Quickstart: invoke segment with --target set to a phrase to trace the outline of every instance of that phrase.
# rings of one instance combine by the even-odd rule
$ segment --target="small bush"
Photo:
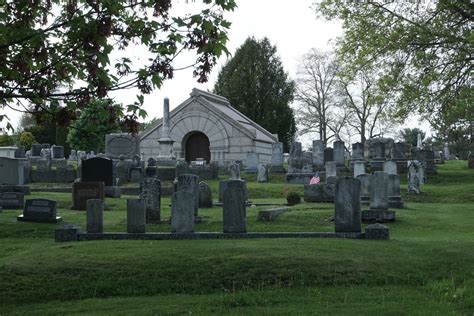
[[[19,144],[20,146],[24,146],[26,150],[30,150],[32,145],[33,144],[37,143],[36,139],[35,138],[31,132],[24,132],[20,134]]]
[[[287,193],[286,197],[288,205],[292,206],[293,205],[299,204],[301,201],[300,194],[294,191],[291,191]]]

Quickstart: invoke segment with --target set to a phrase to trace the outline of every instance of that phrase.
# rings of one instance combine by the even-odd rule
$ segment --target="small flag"
[[[316,184],[318,184],[320,181],[319,173],[317,172],[310,180],[309,184],[311,185]]]

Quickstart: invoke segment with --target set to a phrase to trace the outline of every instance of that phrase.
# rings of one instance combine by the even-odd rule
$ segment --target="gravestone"
[[[397,175],[397,164],[394,160],[391,160],[384,162],[383,167],[383,171],[390,175],[390,174],[395,175]]]
[[[272,221],[276,220],[278,216],[286,212],[291,211],[291,207],[279,207],[277,208],[268,209],[264,210],[260,210],[257,216],[257,220],[260,221]]]
[[[72,161],[76,161],[77,159],[77,151],[73,149],[73,150],[70,151],[70,156],[69,154],[68,160]]]
[[[86,201],[87,215],[87,233],[103,233],[103,217],[104,205],[103,200],[97,199],[90,199]]]
[[[389,174],[388,179],[388,198],[389,208],[401,208],[405,207],[401,199],[400,188],[400,178],[398,175],[394,174]]]
[[[335,191],[335,232],[361,232],[361,219],[360,196],[360,180],[349,177],[342,177],[337,179]]]
[[[253,173],[257,172],[257,168],[259,163],[259,158],[257,153],[253,152],[248,152],[247,155],[246,160],[245,167],[244,171],[247,172]]]
[[[258,168],[257,178],[257,182],[261,183],[264,182],[268,182],[268,170],[265,164],[259,164],[257,170]]]
[[[118,159],[121,155],[125,157],[125,159],[131,159],[135,155],[140,154],[139,149],[139,137],[129,134],[125,134],[121,133],[119,134],[107,134],[105,137],[105,155],[110,158],[114,159]]]
[[[195,222],[194,213],[195,215],[193,204],[195,198],[193,194],[185,191],[178,191],[173,193],[171,200],[171,229],[172,233],[194,233],[194,220]]]
[[[150,177],[148,178],[154,177],[158,177],[158,169],[156,165],[156,160],[153,158],[149,158],[147,167],[145,169],[145,177]]]
[[[406,152],[407,144],[403,142],[398,142],[394,144],[394,150],[393,159],[396,163],[397,165],[397,169],[399,173],[406,173],[408,169],[407,166]]]
[[[17,219],[18,221],[41,222],[57,223],[57,222],[61,221],[61,217],[57,216],[57,202],[53,200],[45,199],[26,199],[24,207],[23,214],[18,216]]]
[[[145,204],[144,200],[140,199],[127,199],[127,233],[146,233],[146,215]]]
[[[349,163],[351,171],[354,167],[355,162],[364,162],[365,164],[366,160],[364,158],[364,144],[362,143],[356,143],[352,144],[352,154]]]
[[[313,167],[315,171],[320,171],[324,170],[324,144],[322,140],[313,140],[312,155],[313,163]]]
[[[374,144],[373,142],[374,157],[372,158],[371,165],[371,170],[374,171],[379,171],[383,170],[383,165],[386,160],[385,155],[385,144],[382,142],[375,142]]]
[[[142,166],[141,157],[138,155],[134,155],[132,158],[132,163],[128,171],[128,181],[131,182],[140,182],[142,177]]]
[[[361,203],[368,203],[370,200],[370,175],[368,174],[361,174],[356,177],[361,183],[361,187],[360,195]]]
[[[420,189],[420,184],[419,174],[420,176],[419,168],[421,168],[421,164],[417,161],[409,161],[408,172],[407,176],[408,178],[408,193],[411,193],[420,194],[421,190]]]
[[[302,147],[300,142],[293,142],[291,145],[290,151],[290,155],[288,161],[288,173],[301,173],[301,168],[302,168],[301,164],[302,154]]]
[[[54,159],[64,159],[64,148],[63,146],[59,146],[53,145],[51,148],[51,157]]]
[[[18,146],[15,151],[14,154],[14,158],[26,158],[26,156],[25,147],[21,146]]]
[[[97,199],[104,200],[104,182],[73,182],[72,195],[73,204],[70,209],[77,210],[86,210],[86,201],[90,199]]]
[[[354,177],[356,177],[361,174],[365,174],[365,162],[363,161],[354,161],[353,165],[354,169]]]
[[[31,156],[36,157],[40,157],[41,155],[41,150],[44,149],[50,149],[50,145],[48,144],[32,144],[31,149]]]
[[[327,203],[334,202],[336,177],[331,177],[327,179],[328,183],[321,183],[309,185],[304,185],[304,195],[303,197],[305,202]]]
[[[175,170],[175,178],[178,179],[178,177],[185,174],[189,174],[189,167],[188,163],[184,160],[178,160]]]
[[[224,233],[246,233],[246,197],[245,182],[241,180],[229,180],[227,184],[227,188],[224,192],[223,197],[223,229]]]
[[[329,161],[325,162],[325,169],[326,179],[330,177],[337,177],[337,166],[335,161]]]
[[[213,206],[212,194],[211,190],[209,186],[206,182],[201,181],[200,183],[199,181],[199,208],[212,208]]]
[[[23,159],[19,159],[3,157],[0,157],[0,185],[17,185],[21,186],[24,185],[24,163]]]
[[[301,173],[308,173],[312,174],[313,173],[313,169],[312,152],[303,152],[301,158]]]
[[[325,163],[330,161],[334,161],[334,159],[333,148],[325,148],[324,151],[324,161]]]
[[[230,180],[239,180],[241,179],[240,172],[240,167],[237,163],[233,162],[231,163],[230,163],[228,167],[229,177]]]
[[[122,155],[121,155],[115,167],[115,185],[123,185],[127,180],[127,167],[125,163],[125,157]]]
[[[0,191],[0,207],[4,209],[23,209],[24,205],[24,193],[16,192],[5,192],[1,193]]]
[[[104,182],[105,186],[114,186],[113,179],[113,163],[111,159],[100,157],[96,157],[87,159],[82,162],[82,177],[81,175],[82,182]]]
[[[199,199],[199,177],[195,175],[189,174],[183,174],[178,177],[177,186],[177,191],[182,191],[187,192],[193,195],[194,199],[194,203],[192,205],[194,212],[195,217],[197,217],[198,213]]]
[[[386,226],[379,223],[375,223],[377,224],[368,225],[365,230],[365,239],[370,240],[389,240],[389,228]]]
[[[145,177],[142,181],[141,188],[140,199],[143,199],[145,204],[146,218],[146,222],[161,222],[161,183],[159,179],[155,177]]]
[[[283,173],[286,171],[283,167],[283,143],[279,142],[272,144],[271,168],[271,172],[276,173]]]
[[[388,174],[384,172],[380,171],[376,171],[371,175],[370,192],[370,209],[362,212],[362,219],[365,221],[373,221],[380,222],[395,221],[395,212],[388,210]]]
[[[344,155],[345,149],[344,142],[342,141],[335,141],[333,144],[333,158],[336,163],[336,165],[338,168],[345,167],[345,159]]]

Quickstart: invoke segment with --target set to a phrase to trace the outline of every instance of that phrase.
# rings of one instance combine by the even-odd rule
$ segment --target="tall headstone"
[[[398,175],[394,174],[389,174],[388,177],[388,195],[389,207],[392,208],[402,208],[405,206],[404,205],[401,199],[400,188],[400,178]]]
[[[224,192],[223,201],[223,229],[224,233],[246,233],[246,203],[245,182],[241,180],[229,180],[227,184],[227,188]]]
[[[304,173],[313,173],[313,169],[312,152],[306,152],[306,151],[302,153],[301,160],[301,172]]]
[[[262,182],[268,182],[268,171],[267,166],[263,164],[259,164],[257,170],[258,168],[257,178],[257,182],[261,183]]]
[[[357,162],[364,162],[365,164],[366,160],[364,158],[364,144],[362,143],[356,143],[352,144],[352,154],[349,163],[351,171],[354,167],[354,163]]]
[[[194,233],[194,209],[193,205],[194,201],[194,195],[186,191],[179,191],[173,193],[171,200],[171,229],[172,233]]]
[[[290,156],[288,162],[288,173],[300,173],[301,169],[302,147],[300,142],[293,142],[291,145],[290,152]]]
[[[450,160],[452,159],[450,154],[449,147],[447,142],[445,142],[443,148],[443,150],[444,156],[446,160]]]
[[[161,222],[161,183],[159,179],[155,177],[145,177],[142,181],[142,189],[140,195],[140,199],[143,199],[145,204],[146,222]]]
[[[407,165],[406,152],[407,144],[403,142],[398,142],[394,144],[394,152],[393,159],[397,164],[397,169],[399,173],[406,173],[407,171]]]
[[[325,148],[324,151],[324,161],[325,163],[329,161],[334,161],[333,148]]]
[[[125,161],[125,157],[122,155],[119,156],[119,160],[117,163],[115,167],[115,185],[121,185],[127,181],[127,167]]]
[[[391,221],[395,221],[395,212],[388,210],[389,205],[388,202],[388,174],[384,172],[380,171],[376,171],[371,175],[370,192],[370,209],[363,212],[362,216],[363,220],[368,221],[384,222]]]
[[[341,177],[336,181],[335,198],[335,232],[361,232],[361,218],[360,195],[360,187],[361,185],[359,180],[351,177]]]
[[[326,179],[330,177],[337,177],[337,166],[335,161],[327,161],[325,164],[325,169]]]
[[[142,199],[127,199],[127,233],[146,233],[146,218],[145,201]]]
[[[344,142],[342,141],[335,141],[333,144],[333,156],[334,160],[336,163],[336,165],[338,168],[345,167],[345,159],[344,155],[345,149]]]
[[[369,203],[370,201],[370,177],[372,177],[368,174],[361,174],[357,176],[357,179],[361,182],[361,186],[360,189],[361,189],[360,193],[360,197],[361,203]]]
[[[199,181],[199,208],[213,208],[212,192],[209,186],[206,182],[201,181],[200,183]]]
[[[385,162],[384,161],[383,167],[383,171],[390,175],[390,174],[395,175],[397,175],[397,163],[393,160],[389,160]]]
[[[314,170],[319,171],[320,171],[324,170],[324,144],[322,140],[313,140],[312,154]]]
[[[187,192],[193,195],[193,198],[194,196],[192,207],[193,207],[195,218],[198,214],[199,198],[199,177],[195,175],[189,174],[183,174],[185,175],[180,175],[178,178],[177,187],[177,191],[182,191]]]
[[[257,170],[259,162],[259,158],[257,153],[253,152],[248,152],[247,155],[245,162],[245,172],[255,173]]]
[[[279,142],[272,144],[272,148],[271,167],[271,172],[276,173],[281,173],[285,172],[284,168],[283,167],[283,143]]]
[[[386,160],[385,155],[385,144],[382,142],[377,142],[373,143],[374,152],[374,156],[371,162],[371,170],[374,171],[379,171],[383,170],[383,165]]]
[[[114,186],[113,179],[113,163],[111,159],[100,157],[96,157],[87,159],[82,162],[82,182],[104,182],[105,186]]]
[[[354,161],[354,177],[356,177],[361,174],[365,174],[366,170],[365,169],[365,162],[363,161]]]
[[[9,158],[5,157],[0,157],[0,185],[20,185],[18,186],[24,185],[24,160],[22,159]]]
[[[408,192],[411,193],[420,194],[421,190],[420,189],[420,180],[419,175],[420,175],[419,171],[419,167],[420,169],[422,164],[417,161],[409,161],[408,172],[407,177],[408,175]]]
[[[149,177],[150,178],[154,177],[158,177],[158,169],[156,165],[156,161],[154,158],[150,158],[149,157],[147,166],[145,169],[145,177]]]
[[[103,200],[99,199],[90,199],[86,201],[87,213],[87,233],[103,233],[103,211],[104,209]]]

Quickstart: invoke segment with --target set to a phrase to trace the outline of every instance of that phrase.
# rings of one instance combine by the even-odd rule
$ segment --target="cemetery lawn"
[[[60,225],[16,222],[21,210],[4,210],[0,215],[0,315],[77,314],[151,315],[164,314],[253,314],[307,314],[448,315],[474,315],[474,170],[468,170],[466,161],[450,161],[438,167],[438,174],[428,181],[421,196],[404,195],[405,209],[397,210],[397,222],[389,224],[391,241],[298,238],[276,239],[164,241],[102,241],[54,243],[54,229]],[[334,231],[334,223],[330,220],[335,210],[332,204],[301,203],[271,222],[256,222],[257,212],[270,206],[247,207],[247,231]],[[281,175],[271,175],[274,183],[256,184],[253,176],[247,176],[249,191],[254,202],[284,203],[283,190],[290,187],[302,192],[301,186],[286,185]],[[125,197],[118,199],[105,199],[109,209],[104,215],[104,231],[126,231]],[[31,196],[56,199],[64,222],[78,224],[85,230],[86,212],[70,211],[71,194],[34,192]],[[222,211],[220,207],[200,210],[200,214],[208,217],[208,222],[197,225],[196,231],[222,231]],[[169,231],[169,224],[147,225],[147,231]],[[162,198],[162,218],[169,217],[169,198]],[[216,194],[217,180],[209,183]],[[406,182],[402,177],[402,192],[406,191]]]

